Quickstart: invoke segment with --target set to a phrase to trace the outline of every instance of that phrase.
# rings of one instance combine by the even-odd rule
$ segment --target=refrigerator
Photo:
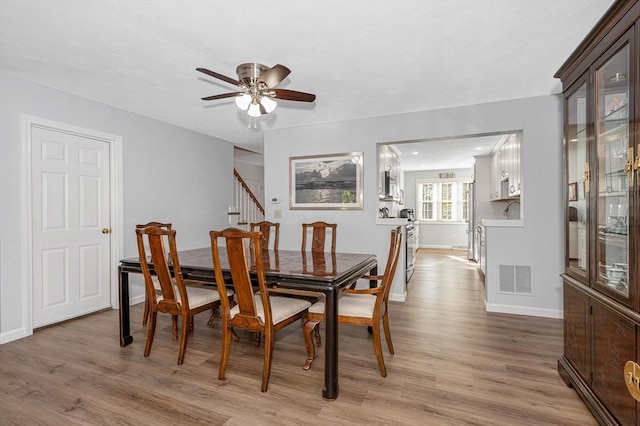
[[[468,239],[468,260],[477,260],[475,254],[475,204],[475,199],[474,182],[468,184],[469,186],[467,203],[468,209],[468,216],[467,229],[466,231]]]

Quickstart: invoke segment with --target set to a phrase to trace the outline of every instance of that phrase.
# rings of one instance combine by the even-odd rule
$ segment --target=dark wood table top
[[[295,287],[305,287],[317,289],[336,286],[351,280],[354,276],[367,274],[376,263],[376,257],[372,254],[313,252],[306,252],[294,250],[263,251],[263,261],[265,268],[265,275],[268,282],[277,282],[285,287],[287,282],[296,282]],[[179,251],[179,259],[182,272],[185,279],[213,280],[214,274],[211,247]],[[121,260],[121,266],[126,269],[136,269],[140,267],[139,257]],[[220,251],[222,268],[226,273],[229,269],[225,248],[221,246]],[[255,266],[255,260],[249,258],[250,262]]]

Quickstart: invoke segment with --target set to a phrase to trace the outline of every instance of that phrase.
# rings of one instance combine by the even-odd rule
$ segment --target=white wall
[[[208,230],[228,226],[227,206],[232,202],[233,168],[233,147],[231,143],[187,130],[83,98],[0,73],[0,329],[0,343],[19,337],[25,328],[23,318],[25,303],[23,296],[22,264],[21,217],[26,213],[21,211],[21,164],[20,115],[24,114],[123,137],[124,257],[136,256],[134,225],[154,220],[172,222],[177,232],[178,244],[181,249],[209,246]],[[132,276],[132,297],[139,299],[143,293],[141,281]]]
[[[408,141],[432,138],[442,138],[498,132],[523,131],[523,178],[526,201],[523,206],[526,225],[507,236],[500,230],[490,234],[491,242],[506,263],[532,265],[535,275],[535,295],[526,297],[513,297],[496,294],[494,283],[487,293],[488,303],[505,304],[525,312],[550,312],[552,316],[562,310],[561,283],[559,278],[563,260],[561,171],[562,167],[562,120],[561,99],[560,95],[553,95],[453,108],[419,112],[302,127],[268,131],[265,135],[265,199],[276,197],[284,201],[289,199],[289,157],[294,156],[364,151],[364,209],[360,211],[311,211],[289,210],[287,201],[278,205],[266,204],[266,217],[274,221],[274,210],[281,210],[282,231],[280,244],[282,248],[300,248],[300,226],[302,222],[318,219],[338,223],[338,250],[377,254],[380,261],[384,263],[388,242],[387,228],[375,225],[378,203],[378,180],[376,162],[376,143]]]

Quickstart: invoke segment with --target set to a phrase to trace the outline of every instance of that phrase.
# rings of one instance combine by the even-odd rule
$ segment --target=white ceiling
[[[0,69],[23,78],[222,139],[261,153],[264,130],[451,107],[558,93],[561,83],[552,76],[614,1],[610,0],[470,0],[266,1],[54,0],[0,0]],[[235,87],[195,71],[200,66],[234,78],[237,64],[254,61],[270,66],[281,63],[293,71],[278,87],[317,94],[315,104],[281,101],[274,113],[258,118],[253,129],[248,116],[234,105],[232,98],[205,103],[201,97],[234,91]]]
[[[393,144],[400,152],[400,163],[403,171],[435,170],[443,170],[472,168],[474,164],[474,157],[489,155],[501,139],[502,133],[493,135],[488,135],[457,138],[420,141]]]

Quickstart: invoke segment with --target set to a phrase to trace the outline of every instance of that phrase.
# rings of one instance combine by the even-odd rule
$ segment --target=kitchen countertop
[[[524,227],[524,219],[482,219],[481,225],[488,227]]]
[[[377,218],[376,221],[376,225],[387,225],[392,226],[405,225],[408,223],[408,219],[404,218]]]

